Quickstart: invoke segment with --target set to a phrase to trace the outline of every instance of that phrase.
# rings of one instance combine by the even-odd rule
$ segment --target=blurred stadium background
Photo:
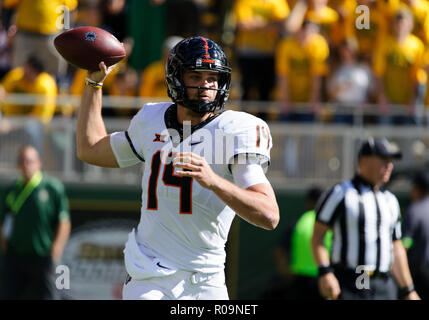
[[[429,134],[426,118],[426,110],[423,99],[417,101],[416,122],[406,125],[381,124],[365,121],[368,117],[380,115],[377,103],[368,99],[363,106],[345,106],[322,98],[320,104],[323,115],[311,122],[286,122],[281,118],[282,102],[275,98],[275,93],[267,102],[257,98],[241,99],[240,73],[235,58],[234,38],[236,25],[231,1],[200,1],[202,33],[225,45],[234,69],[232,95],[227,107],[265,116],[269,123],[274,143],[268,176],[276,191],[281,212],[280,224],[275,231],[270,232],[259,229],[236,218],[228,240],[226,273],[231,299],[258,299],[274,284],[276,272],[273,250],[285,229],[303,212],[305,193],[313,186],[327,188],[339,181],[351,177],[354,172],[358,144],[368,136],[387,137],[403,151],[404,159],[397,164],[389,187],[399,198],[402,208],[406,208],[409,202],[410,177],[418,168],[427,168],[429,156]],[[16,155],[19,147],[36,139],[41,146],[44,170],[62,180],[66,187],[70,202],[73,230],[61,263],[70,266],[71,289],[64,293],[64,299],[120,299],[120,287],[125,277],[122,259],[122,248],[129,230],[138,224],[141,192],[140,188],[142,167],[138,166],[120,170],[97,168],[77,160],[75,143],[76,113],[81,97],[70,89],[78,71],[69,66],[66,77],[56,77],[59,93],[56,97],[56,111],[51,121],[42,124],[32,116],[3,115],[0,119],[0,196],[4,193],[5,187],[20,175],[16,167]],[[155,5],[155,1],[142,1],[125,0],[126,39],[132,39],[133,48],[127,64],[139,74],[151,63],[160,59],[163,42],[168,31],[166,3]],[[165,101],[162,97],[105,94],[103,102],[106,113],[105,121],[109,133],[126,129],[131,115],[146,102]],[[13,104],[18,108],[35,104],[38,96],[10,91],[1,102],[3,106]],[[89,23],[84,14],[102,13],[99,5],[105,1],[80,1],[77,10],[82,23]],[[15,8],[7,8],[2,5],[2,24],[7,33],[14,25]],[[353,123],[335,123],[329,120],[336,114],[352,115]],[[312,106],[306,102],[296,105],[303,114],[313,114]],[[407,110],[400,105],[391,107],[391,114],[408,115]],[[328,1],[332,8],[343,1]],[[291,9],[297,1],[285,1]],[[13,36],[10,45],[6,50],[13,50]],[[119,116],[121,110],[128,112],[126,116]],[[79,16],[70,26],[78,25]],[[135,85],[142,84],[140,79]]]

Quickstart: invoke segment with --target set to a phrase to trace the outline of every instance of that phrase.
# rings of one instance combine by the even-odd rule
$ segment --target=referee
[[[354,179],[337,184],[321,198],[316,209],[316,220],[312,240],[312,248],[319,272],[319,289],[322,296],[328,299],[367,300],[373,299],[392,300],[397,299],[398,293],[393,277],[399,287],[399,299],[420,299],[414,288],[408,265],[406,252],[401,241],[400,208],[396,196],[380,187],[389,181],[393,167],[392,159],[401,159],[402,153],[385,139],[378,139],[370,138],[362,144],[358,157],[358,168]],[[330,257],[323,243],[324,235],[329,229],[333,230],[334,237]]]

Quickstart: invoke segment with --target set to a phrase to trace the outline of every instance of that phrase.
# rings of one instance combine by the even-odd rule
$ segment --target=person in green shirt
[[[318,273],[318,268],[313,257],[311,247],[311,241],[316,215],[314,208],[321,194],[321,189],[314,187],[309,189],[306,198],[306,211],[286,230],[275,250],[275,258],[278,270],[286,284],[283,289],[283,298],[288,299],[293,299],[316,300],[322,299],[318,291],[317,277]],[[325,238],[325,246],[330,250],[332,243],[332,233],[328,233]]]
[[[62,183],[57,179],[41,172],[42,164],[38,151],[32,146],[25,146],[18,152],[18,166],[22,174],[21,178],[8,188],[4,198],[0,199],[0,220],[1,242],[4,253],[3,277],[0,290],[0,299],[54,299],[58,298],[55,288],[54,267],[59,261],[69,236],[71,228],[68,200]]]

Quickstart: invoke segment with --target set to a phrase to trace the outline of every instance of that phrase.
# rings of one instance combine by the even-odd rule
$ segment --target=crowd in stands
[[[277,102],[274,108],[260,108],[259,115],[269,120],[298,121],[302,122],[325,121],[352,124],[357,110],[365,112],[365,121],[377,124],[417,124],[425,122],[425,106],[429,105],[429,90],[426,90],[429,65],[429,0],[245,0],[148,0],[149,8],[164,7],[165,26],[163,47],[159,49],[159,60],[150,62],[142,69],[136,69],[127,58],[121,61],[106,81],[103,92],[108,95],[167,99],[163,65],[166,53],[181,38],[196,35],[203,35],[221,43],[228,53],[233,70],[233,86],[230,96],[231,101],[241,100],[238,105],[251,101],[258,101],[262,107],[265,102]],[[97,26],[109,31],[124,43],[129,57],[136,43],[131,34],[128,20],[133,0],[69,0],[65,1],[3,0],[1,7],[0,42],[0,99],[8,93],[52,94],[52,92],[80,95],[83,91],[86,71],[74,68],[58,56],[52,42],[61,29],[85,25]],[[54,114],[73,115],[76,111],[57,106],[44,114],[43,119],[46,123]],[[136,110],[106,110],[106,116],[131,116]],[[37,75],[30,78],[24,69],[30,60],[38,65]],[[23,113],[15,108],[1,107],[2,116]],[[67,7],[67,17],[59,8]]]

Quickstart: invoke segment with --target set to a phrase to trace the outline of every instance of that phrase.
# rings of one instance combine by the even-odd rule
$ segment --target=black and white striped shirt
[[[380,189],[374,192],[371,184],[358,175],[351,180],[335,185],[319,202],[316,209],[316,220],[332,227],[334,237],[331,252],[331,264],[354,269],[360,265],[365,265],[371,271],[388,272],[393,261],[393,240],[401,239],[400,209],[398,201],[390,191]]]

